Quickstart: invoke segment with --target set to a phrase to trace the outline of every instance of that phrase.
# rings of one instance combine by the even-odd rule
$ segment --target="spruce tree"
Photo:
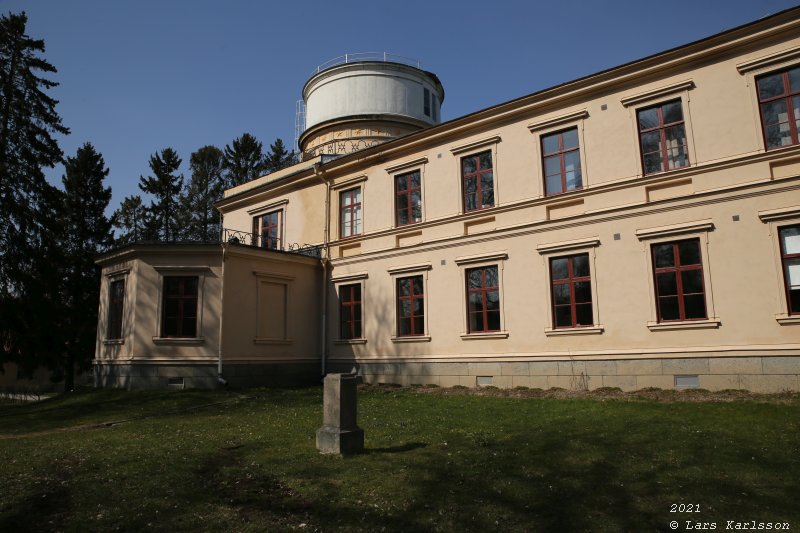
[[[172,148],[166,148],[158,154],[152,154],[149,163],[153,176],[146,177],[140,176],[139,188],[144,192],[152,195],[153,199],[148,209],[149,229],[152,234],[147,237],[170,242],[183,238],[179,224],[179,207],[180,195],[183,185],[183,176],[177,173],[182,161]]]
[[[45,93],[58,84],[44,77],[57,69],[40,56],[45,52],[44,41],[30,38],[26,33],[27,16],[23,13],[0,15],[0,359],[13,359],[29,369],[41,364],[58,365],[61,349],[56,326],[62,313],[59,290],[59,249],[57,245],[57,212],[61,204],[60,192],[46,182],[42,167],[52,167],[62,160],[62,154],[54,135],[69,133],[55,109],[58,102]]]
[[[224,187],[223,168],[223,152],[215,146],[207,145],[192,153],[190,159],[191,178],[182,197],[184,216],[186,220],[186,237],[191,239],[205,242],[218,241],[220,234],[219,215],[213,207],[214,202],[221,198]]]
[[[226,172],[226,187],[234,187],[257,178],[263,174],[265,169],[262,143],[249,133],[245,133],[240,137],[233,140],[232,145],[226,145],[224,152],[224,164]]]
[[[112,216],[112,225],[120,231],[115,238],[115,243],[122,245],[144,240],[146,231],[146,210],[139,195],[134,195],[125,198]]]
[[[265,168],[267,172],[275,172],[291,165],[295,163],[296,156],[294,151],[289,152],[285,147],[282,139],[277,138],[275,142],[270,145],[270,150],[265,159]]]
[[[65,164],[65,174],[62,179],[64,190],[63,216],[60,224],[62,235],[60,241],[64,256],[63,303],[68,310],[61,322],[66,353],[65,376],[66,391],[72,390],[74,386],[74,368],[87,369],[93,356],[96,333],[100,268],[94,263],[94,256],[110,244],[112,237],[110,220],[104,215],[111,198],[111,189],[103,186],[109,172],[102,157],[88,142],[78,149],[75,157],[67,157]]]

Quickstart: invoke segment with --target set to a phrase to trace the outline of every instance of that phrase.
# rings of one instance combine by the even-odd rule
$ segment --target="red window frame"
[[[800,135],[798,131],[800,119],[794,118],[794,111],[795,107],[800,108],[800,66],[795,65],[794,67],[783,70],[770,73],[758,77],[756,83],[759,102],[759,107],[762,129],[762,133],[766,150],[770,150],[800,144]],[[770,124],[765,124],[766,118],[764,111],[765,107],[781,101],[785,103],[790,135],[791,143],[787,145],[781,144],[770,146],[767,132],[769,126],[779,125],[782,122],[777,122]],[[781,94],[762,98],[761,89],[761,83],[765,80],[776,75],[780,75],[783,85],[783,91]],[[797,71],[796,87],[792,86],[790,72]]]
[[[424,280],[422,275],[397,278],[397,337],[416,336],[421,336],[425,334],[424,317]],[[405,304],[407,304],[407,312],[403,309]]]
[[[340,238],[350,238],[361,234],[361,210],[362,202],[356,200],[361,193],[361,188],[357,187],[340,193]],[[346,228],[350,228],[350,233],[345,236]]]
[[[462,196],[464,213],[494,207],[495,203],[494,196],[494,179],[492,153],[491,150],[464,157],[461,160],[462,184]],[[470,208],[468,199],[471,194],[475,194],[476,200],[475,207]],[[468,181],[475,179],[475,193],[469,193]],[[482,166],[481,159],[488,154],[490,166]],[[484,188],[484,179],[488,174],[491,178],[490,187]],[[491,196],[491,202],[484,204],[483,200],[486,192],[490,192]],[[470,172],[467,171],[467,166],[471,161],[474,165],[474,170]]]
[[[253,237],[255,245],[262,248],[278,250],[282,249],[281,240],[282,227],[281,229],[282,211],[278,210],[254,217],[253,222]]]
[[[800,232],[800,225],[792,225],[779,228],[779,234],[781,261],[784,279],[784,283],[787,305],[787,311],[789,315],[800,315],[800,286],[794,289],[792,289],[789,273],[789,263],[793,261],[800,261],[800,253],[787,253],[784,238],[784,232],[795,230]],[[792,297],[794,291],[794,300]]]
[[[682,168],[688,167],[690,163],[688,149],[688,139],[686,135],[685,120],[685,116],[683,109],[682,100],[678,99],[643,108],[637,110],[637,128],[639,133],[640,155],[643,175],[650,175]],[[678,166],[670,166],[670,159],[668,154],[669,150],[667,146],[667,130],[682,128],[684,144],[682,145],[685,156],[685,164]],[[644,136],[654,132],[659,132],[659,150],[661,162],[663,170],[647,171],[646,160],[646,155],[657,152],[651,152],[645,153],[642,139]],[[668,123],[664,123],[664,108],[675,103],[680,104],[681,110],[681,120],[675,121]],[[640,121],[640,117],[643,113],[652,110],[656,110],[658,119],[658,125],[654,127],[642,129]]]
[[[109,288],[109,303],[108,314],[107,339],[114,340],[122,338],[122,320],[124,307],[125,283],[124,279],[110,281]]]
[[[564,134],[575,131],[577,136],[577,127],[573,127],[557,132],[541,136],[540,144],[542,155],[542,168],[544,179],[545,196],[549,196],[582,189],[582,170],[580,166],[580,144],[579,139],[574,147],[564,149]],[[547,177],[548,179],[546,160],[558,156],[560,163],[561,191],[551,192],[548,188]],[[567,178],[565,156],[574,152],[578,154],[578,177],[579,185],[570,189],[567,188]],[[546,140],[554,137],[557,139],[558,147],[555,151],[546,152],[545,144]],[[557,174],[550,174],[554,176]]]
[[[467,317],[467,327],[468,333],[476,333],[497,331],[501,330],[500,315],[499,270],[497,265],[466,269]],[[496,294],[497,309],[489,309],[490,301],[490,294]],[[494,272],[493,277],[496,281],[496,285],[487,285],[487,273]],[[497,327],[490,327],[490,313],[496,316]],[[473,279],[477,282],[475,287],[470,286]],[[476,320],[473,325],[473,316]],[[478,274],[479,278],[472,275]],[[477,307],[475,303],[481,304]]]
[[[591,288],[591,277],[588,252],[568,256],[554,257],[550,259],[551,299],[553,317],[553,328],[557,329],[594,326],[592,293]],[[576,283],[589,283],[589,299],[578,302],[576,298]],[[554,269],[555,262],[567,260],[567,277],[556,279]],[[570,310],[570,324],[558,324],[558,311],[562,307]],[[566,286],[569,293],[569,302],[564,304],[557,303],[557,296],[558,288]],[[587,275],[576,275],[575,262],[576,258],[585,258]],[[589,323],[579,323],[578,312],[579,305],[583,309],[588,308],[590,319]]]
[[[706,320],[708,312],[706,305],[701,247],[699,238],[667,242],[655,243],[651,246],[651,257],[654,275],[654,287],[656,298],[656,307],[658,322],[671,322],[701,320]],[[656,247],[672,246],[672,266],[657,267]],[[700,291],[687,292],[684,286],[683,272],[699,271]],[[680,245],[692,243],[696,246],[697,263],[681,264]],[[687,317],[686,304],[686,299],[691,297],[700,297],[703,305],[703,316]],[[675,285],[675,294],[662,294],[659,288],[659,276],[668,276],[674,273]],[[669,299],[677,298],[679,316],[675,318],[663,318],[663,307]]]
[[[395,204],[396,226],[401,226],[413,224],[421,222],[422,218],[421,176],[419,171],[409,172],[395,177]],[[418,201],[420,213],[418,217],[414,217],[414,204],[413,202],[415,194]],[[401,214],[405,212],[406,219],[405,223],[401,221]],[[406,207],[402,208],[400,204],[402,199],[405,199]],[[416,187],[413,183],[416,177]],[[402,185],[405,189],[400,189]]]
[[[165,276],[163,280],[162,319],[161,337],[192,338],[197,337],[198,296],[199,278],[195,276]],[[170,310],[172,301],[176,304],[174,316]]]
[[[358,283],[353,284],[343,285],[339,287],[340,327],[340,338],[344,340],[357,339],[362,338],[362,285]]]

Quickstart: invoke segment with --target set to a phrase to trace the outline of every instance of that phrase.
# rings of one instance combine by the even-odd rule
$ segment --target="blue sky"
[[[46,40],[45,58],[60,70],[53,78],[61,85],[50,93],[61,102],[57,108],[71,134],[59,140],[67,157],[85,142],[92,142],[105,159],[113,192],[110,212],[128,195],[138,194],[139,175],[147,175],[150,155],[168,146],[177,150],[184,162],[182,169],[187,180],[189,155],[203,145],[214,144],[221,148],[246,131],[254,135],[267,146],[280,136],[289,146],[294,140],[295,103],[305,82],[317,65],[347,52],[387,52],[414,58],[440,77],[446,92],[441,117],[446,120],[723,31],[796,5],[786,0],[673,0],[669,2],[621,1],[503,1],[350,1],[260,2],[253,0],[145,0],[129,1],[87,0],[0,0],[0,12],[28,12],[28,35]],[[49,180],[60,183],[63,167],[47,171]]]

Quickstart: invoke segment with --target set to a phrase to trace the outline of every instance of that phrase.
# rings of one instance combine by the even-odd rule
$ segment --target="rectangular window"
[[[361,187],[340,192],[340,237],[345,238],[361,234],[362,220]]]
[[[589,254],[585,253],[563,257],[555,257],[550,259],[550,272],[552,291],[552,299],[554,328],[572,328],[593,325],[592,296],[590,271],[589,266]]]
[[[500,331],[500,301],[498,271],[498,266],[488,266],[466,270],[468,327],[468,333]]]
[[[431,115],[431,106],[430,99],[431,95],[429,89],[425,88],[424,89],[424,113],[427,117]]]
[[[432,111],[432,115],[431,115],[434,122],[438,122],[439,120],[439,115],[438,110],[439,112],[438,101],[437,96],[433,93],[431,97],[432,103],[431,107]]]
[[[582,188],[582,181],[580,155],[577,128],[572,128],[564,131],[542,136],[541,141],[546,195],[552,195]]]
[[[757,81],[759,103],[763,132],[767,149],[800,144],[798,133],[800,129],[800,65],[790,69],[760,77]]]
[[[707,319],[704,289],[703,270],[699,238],[671,242],[654,244],[651,249],[654,274],[658,322]]]
[[[196,337],[197,327],[198,276],[170,276],[164,278],[162,309],[162,337],[174,337],[191,338]]]
[[[398,319],[397,336],[417,336],[424,335],[425,331],[424,326],[424,296],[423,275],[411,276],[413,277],[399,278],[397,281],[397,315]]]
[[[339,289],[340,325],[340,339],[358,339],[362,337],[362,312],[361,283],[342,285]]]
[[[406,174],[400,175],[395,177],[395,195],[396,225],[400,226],[420,222],[422,218],[421,191],[421,185],[420,172],[416,171]]]
[[[677,100],[638,110],[637,116],[643,171],[645,175],[672,170],[689,165],[684,119],[681,100]]]
[[[779,232],[779,237],[781,249],[781,255],[788,310],[788,314],[792,315],[796,315],[800,314],[800,225],[781,228]]]
[[[282,230],[281,226],[282,218],[282,211],[278,210],[258,216],[253,219],[253,233],[254,245],[262,248],[279,250],[283,249],[281,240]]]
[[[464,213],[494,206],[494,190],[492,157],[491,150],[479,154],[465,157],[461,159],[462,173],[462,183],[464,202]]]
[[[108,327],[107,334],[107,340],[122,339],[122,321],[124,305],[125,279],[111,281],[109,288]]]

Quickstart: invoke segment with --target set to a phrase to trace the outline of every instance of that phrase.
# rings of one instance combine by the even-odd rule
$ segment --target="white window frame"
[[[800,324],[800,316],[789,314],[789,305],[785,288],[786,281],[783,269],[779,229],[787,226],[800,225],[800,205],[764,211],[758,213],[759,219],[765,224],[772,247],[772,254],[775,267],[775,273],[776,307],[774,316],[777,324],[784,325]]]
[[[394,321],[393,334],[390,341],[397,343],[430,342],[431,338],[429,326],[429,302],[428,283],[429,273],[432,268],[432,263],[424,263],[422,264],[409,265],[394,267],[390,267],[387,271],[390,276],[393,288],[393,313]],[[415,277],[416,276],[422,276],[424,296],[423,297],[424,331],[423,335],[405,336],[400,336],[397,331],[399,322],[398,304],[399,300],[399,295],[397,289],[397,283],[399,279],[404,278]]]
[[[508,253],[504,251],[469,256],[456,257],[454,261],[459,267],[461,283],[460,285],[461,297],[462,332],[460,336],[462,340],[491,339],[501,339],[508,338],[509,334],[506,328],[504,287],[504,274],[505,262],[508,258]],[[467,281],[466,271],[471,269],[492,266],[496,266],[498,270],[498,290],[500,297],[500,330],[488,332],[469,332]]]

